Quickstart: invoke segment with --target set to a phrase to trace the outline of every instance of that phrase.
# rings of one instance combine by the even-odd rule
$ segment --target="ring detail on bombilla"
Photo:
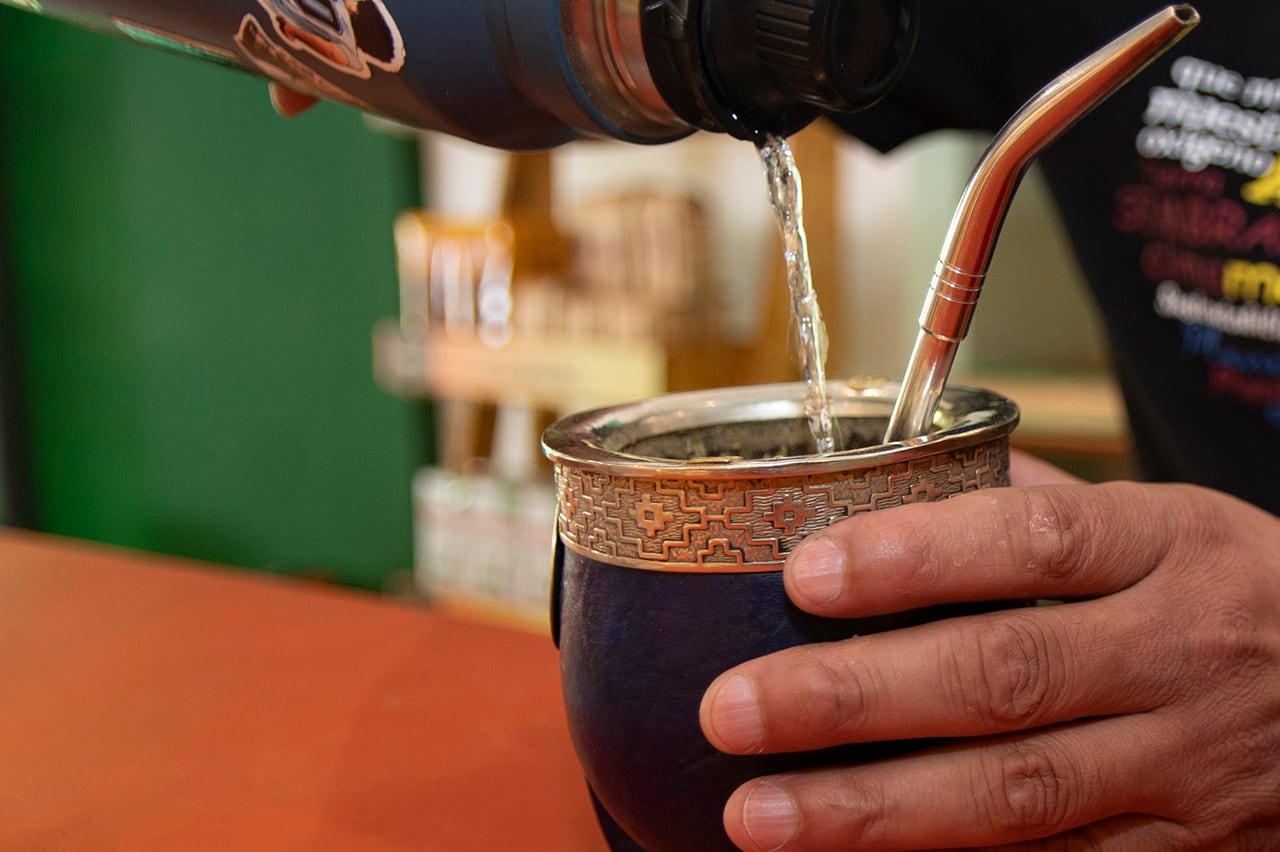
[[[1175,5],[1158,12],[1059,75],[1028,102],[1003,127],[981,158],[964,190],[950,224],[920,318],[919,331],[885,435],[885,442],[901,441],[927,434],[961,340],[967,333],[996,242],[1013,193],[1035,156],[1077,121],[1131,79],[1199,22],[1199,13],[1190,5]]]

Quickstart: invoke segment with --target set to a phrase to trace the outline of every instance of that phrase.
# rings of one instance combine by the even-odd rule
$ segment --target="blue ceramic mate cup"
[[[571,735],[610,845],[615,849],[700,850],[734,849],[721,825],[724,803],[738,784],[758,775],[835,762],[865,762],[922,747],[920,742],[861,744],[820,752],[785,755],[729,756],[715,750],[701,733],[697,708],[712,679],[740,662],[797,644],[841,639],[984,609],[970,605],[851,620],[817,618],[799,610],[786,598],[780,569],[786,556],[805,536],[853,514],[1008,484],[1008,438],[1019,417],[1014,403],[989,391],[959,387],[946,389],[929,435],[891,444],[879,443],[899,389],[897,383],[871,380],[829,384],[829,392],[844,451],[812,456],[800,383],[680,393],[570,416],[551,426],[543,436],[544,449],[554,464],[559,502],[552,612],[553,632],[560,651],[563,693]]]

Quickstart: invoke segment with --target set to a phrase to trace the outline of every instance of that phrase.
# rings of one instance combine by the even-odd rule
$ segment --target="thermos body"
[[[433,129],[498,147],[516,149],[553,146],[585,135],[612,135],[603,121],[595,128],[585,109],[572,101],[568,82],[559,82],[571,115],[559,117],[528,90],[528,81],[511,70],[517,60],[491,31],[491,3],[481,0],[233,0],[39,0],[42,12],[117,36],[250,71],[291,88],[421,128]],[[539,0],[525,0],[530,7],[549,5]]]
[[[664,143],[702,128],[746,138],[793,132],[825,110],[848,111],[870,105],[896,80],[912,47],[916,28],[913,0],[428,0],[6,0],[19,6],[124,38],[249,71],[293,89],[419,127],[510,150],[551,147],[582,137],[604,137],[639,143]]]

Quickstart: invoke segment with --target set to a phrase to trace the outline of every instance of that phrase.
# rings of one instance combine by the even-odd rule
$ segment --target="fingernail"
[[[794,554],[787,568],[791,576],[793,593],[816,605],[829,605],[839,598],[845,587],[845,557],[843,549],[825,537],[819,536],[801,544]]]
[[[800,823],[800,816],[793,799],[783,790],[774,784],[762,781],[749,793],[743,803],[743,825],[749,837],[761,850],[773,850],[782,847],[797,834]]]
[[[735,674],[721,684],[712,698],[710,707],[711,725],[724,746],[730,751],[736,753],[748,753],[758,750],[764,734],[763,722],[754,685],[746,675]]]

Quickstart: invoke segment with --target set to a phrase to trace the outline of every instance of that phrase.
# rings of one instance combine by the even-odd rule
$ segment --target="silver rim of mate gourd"
[[[560,419],[543,434],[543,447],[556,469],[559,538],[568,549],[605,563],[668,572],[776,571],[801,538],[847,516],[900,504],[943,499],[965,491],[1008,484],[1008,439],[1020,416],[1013,401],[987,390],[949,385],[928,435],[888,444],[878,442],[897,396],[898,383],[876,379],[828,383],[833,415],[847,434],[852,428],[854,448],[823,455],[806,455],[807,423],[803,416],[804,384],[797,383],[685,392],[580,413]]]

